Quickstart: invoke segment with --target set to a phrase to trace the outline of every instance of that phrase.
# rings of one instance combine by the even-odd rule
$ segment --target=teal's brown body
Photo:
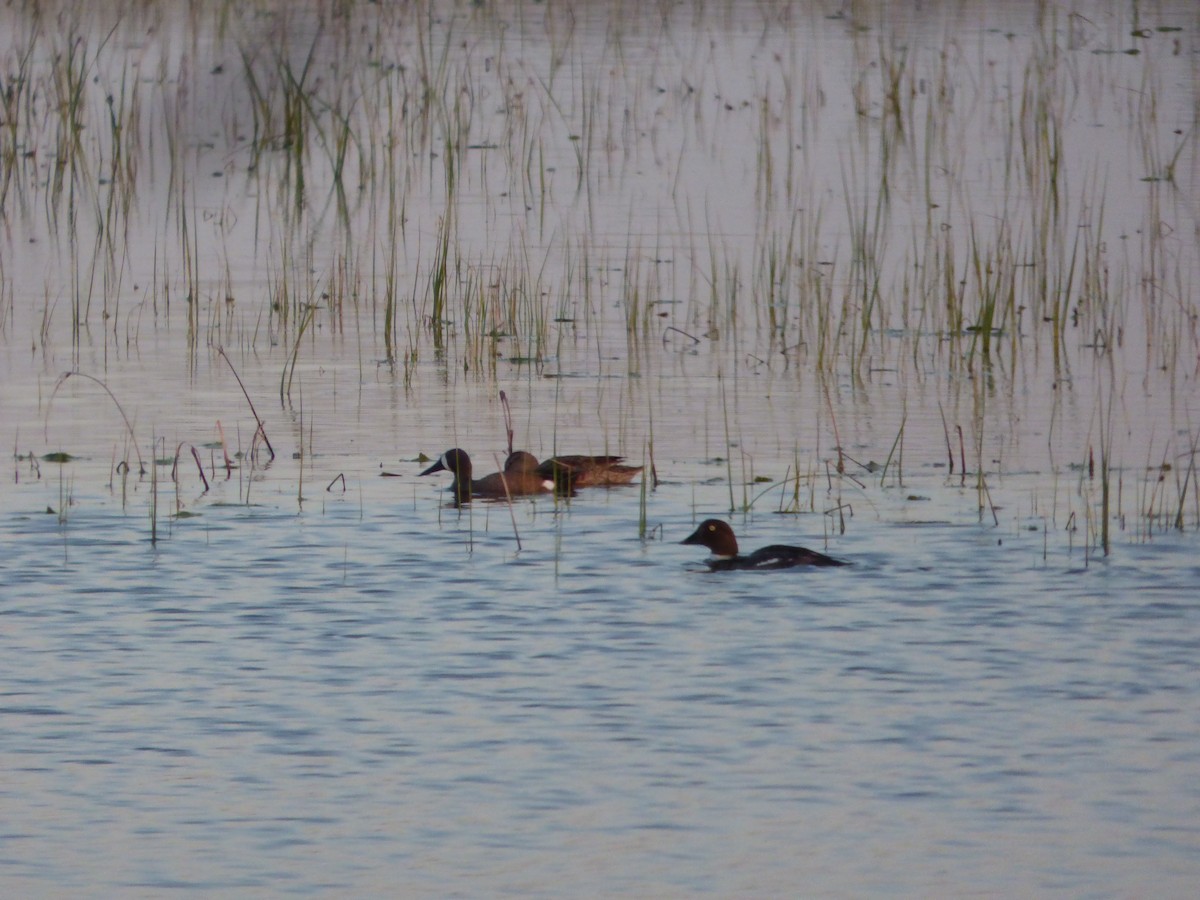
[[[472,479],[472,463],[467,453],[459,448],[448,449],[433,465],[420,473],[421,477],[440,471],[449,471],[454,477],[451,487],[456,505],[460,505],[475,497],[490,499],[534,495],[548,492],[554,489],[554,482],[520,465],[510,470],[507,464],[503,472],[492,473],[479,479]]]

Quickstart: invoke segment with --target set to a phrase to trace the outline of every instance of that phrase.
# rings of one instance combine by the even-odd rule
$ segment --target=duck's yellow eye
[[[708,529],[710,532],[714,532],[716,529],[714,525],[710,525]]]

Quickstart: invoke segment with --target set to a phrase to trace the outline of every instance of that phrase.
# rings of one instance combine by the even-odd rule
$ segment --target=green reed
[[[735,78],[704,36],[746,26],[738,3],[649,10],[623,5],[593,43],[579,8],[564,6],[337,4],[315,36],[285,16],[265,27],[257,10],[223,2],[188,6],[184,47],[141,59],[116,50],[167,13],[120,6],[122,20],[66,12],[51,30],[43,12],[30,12],[0,58],[0,207],[9,224],[21,205],[61,240],[65,288],[51,278],[23,301],[8,246],[0,256],[0,335],[24,302],[41,303],[41,323],[30,327],[46,353],[67,321],[55,308],[65,302],[79,359],[100,305],[105,359],[122,323],[127,346],[154,329],[174,327],[170,298],[185,297],[188,350],[212,343],[272,354],[286,399],[303,339],[306,357],[337,352],[348,321],[359,339],[360,373],[380,352],[406,387],[454,365],[485,381],[504,377],[499,358],[608,370],[607,350],[624,338],[625,368],[648,383],[669,363],[659,338],[666,324],[694,333],[727,379],[743,373],[852,382],[872,402],[882,399],[873,372],[895,372],[898,403],[921,387],[968,426],[981,517],[997,484],[983,442],[1009,425],[1000,396],[1045,361],[1064,392],[1095,356],[1122,368],[1134,333],[1169,392],[1178,389],[1194,353],[1193,246],[1169,226],[1197,146],[1194,126],[1169,121],[1165,58],[1109,59],[1071,48],[1071,29],[1051,4],[978,65],[959,39],[907,41],[878,4],[856,4],[847,23],[854,81],[846,87],[809,55],[762,36],[762,52]],[[1125,174],[1082,155],[1076,120],[1114,108],[1128,113],[1132,154],[1147,179],[1136,219],[1113,197]],[[222,194],[206,189],[194,167],[209,142],[241,183]],[[916,416],[901,423],[884,475],[900,477],[900,448],[920,442]],[[1119,503],[1120,403],[1109,443],[1099,442]],[[722,395],[732,507],[734,419]],[[757,11],[782,27],[798,27],[805,10]],[[132,283],[150,286],[144,321],[131,311]],[[240,100],[224,105],[209,85],[230,80]],[[222,58],[240,70],[208,82],[209,64]],[[1179,462],[1177,493],[1190,496],[1195,482]],[[136,250],[147,222],[153,223],[144,260]],[[830,114],[850,106],[857,114],[849,125]],[[822,160],[822,143],[837,146],[836,161]],[[218,120],[192,126],[212,105]],[[792,503],[802,499],[798,458]],[[266,27],[269,50],[251,49]]]
[[[53,215],[57,213],[64,191],[68,193],[72,209],[75,204],[74,187],[85,185],[91,170],[83,139],[84,130],[88,124],[87,108],[89,75],[95,61],[85,37],[79,34],[73,21],[54,52],[49,88],[52,92],[50,110],[54,116],[55,138],[53,154],[54,163],[50,180],[50,207]]]

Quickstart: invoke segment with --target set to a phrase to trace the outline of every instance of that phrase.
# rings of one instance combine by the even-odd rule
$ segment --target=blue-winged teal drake
[[[478,480],[472,479],[472,463],[467,453],[458,447],[446,451],[433,465],[419,474],[423,476],[440,471],[449,471],[454,477],[451,487],[456,505],[467,502],[473,497],[495,499],[517,496],[525,496],[548,492],[554,489],[554,481],[520,467],[510,471],[506,465],[506,471],[489,474]]]
[[[730,525],[722,520],[709,519],[700,523],[699,527],[680,543],[704,545],[713,555],[706,561],[711,570],[760,569],[778,569],[802,566],[843,566],[849,564],[806,548],[784,545],[769,545],[746,555],[739,555],[737,540]]]

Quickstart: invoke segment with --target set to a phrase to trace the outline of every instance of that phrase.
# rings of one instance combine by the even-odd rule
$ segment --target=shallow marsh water
[[[12,108],[0,272],[0,428],[15,454],[0,495],[0,793],[0,884],[13,896],[311,895],[368,896],[868,896],[1191,896],[1200,878],[1200,627],[1197,543],[1195,108],[1197,15],[1191,4],[1065,6],[938,9],[910,22],[881,6],[853,12],[733,2],[656,7],[541,5],[294,5],[274,10],[197,5],[187,16],[110,3],[43,16],[5,9],[4,72],[24,72],[28,103]],[[416,456],[463,445],[490,472],[505,452],[503,389],[519,444],[536,452],[619,452],[656,465],[660,484],[456,510]],[[745,547],[799,542],[852,561],[840,571],[711,574],[682,538],[707,515],[729,515]],[[58,143],[50,74],[69,46],[83,52],[78,144]],[[107,96],[139,136],[114,170]],[[279,455],[269,462],[231,368],[236,367]],[[343,199],[332,174],[338,122],[350,125]],[[389,197],[401,198],[407,225],[389,224]],[[311,51],[305,91],[285,100]],[[222,432],[238,467],[220,465]],[[282,110],[312,117],[298,133]]]
[[[639,542],[626,524],[634,498],[603,495],[556,515],[545,503],[516,507],[525,550],[516,553],[506,510],[476,510],[473,536],[455,516],[421,504],[336,505],[299,515],[269,507],[224,506],[176,524],[169,538],[150,551],[142,522],[100,510],[59,526],[52,516],[5,517],[3,644],[6,886],[23,894],[237,893],[743,895],[801,889],[807,894],[1013,894],[1186,895],[1195,881],[1198,610],[1187,587],[1200,573],[1176,537],[1088,566],[1042,562],[1041,538],[947,523],[867,526],[835,547],[853,569],[716,576],[696,565],[694,548]],[[792,537],[794,524],[763,515],[742,530],[758,541]],[[674,502],[684,519],[690,490],[676,486]]]

